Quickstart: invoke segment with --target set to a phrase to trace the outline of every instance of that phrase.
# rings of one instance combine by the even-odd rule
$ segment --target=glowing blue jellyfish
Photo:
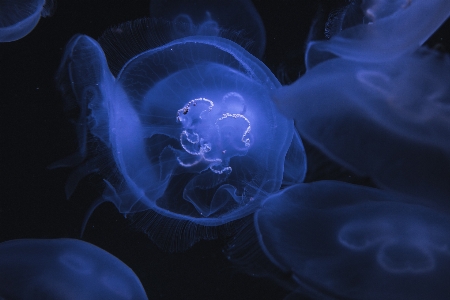
[[[300,134],[311,142],[331,158],[361,176],[369,176],[380,187],[394,190],[439,203],[449,209],[450,186],[447,181],[450,176],[450,86],[450,57],[419,46],[450,14],[450,1],[363,1],[362,7],[366,14],[380,17],[371,23],[348,28],[335,35],[329,41],[311,42],[306,60],[315,55],[315,63],[298,81],[273,93],[273,97],[280,111],[293,119]],[[424,11],[433,11],[436,17],[419,24],[415,23]],[[334,58],[319,55],[328,51],[334,53]],[[412,24],[417,24],[417,28],[411,28]]]
[[[254,216],[254,221],[258,242],[265,256],[283,272],[291,273],[296,293],[318,299],[447,299],[450,291],[447,279],[450,274],[450,216],[424,206],[405,196],[376,189],[334,181],[320,181],[312,183],[295,185],[268,197]],[[246,252],[245,246],[250,244],[250,235],[244,231],[236,238],[234,246],[239,251]],[[247,255],[245,263],[254,264]]]
[[[194,35],[219,36],[231,38],[244,47],[248,51],[257,57],[261,59],[265,49],[266,38],[263,23],[252,2],[248,0],[233,0],[229,1],[217,0],[196,0],[195,2],[183,0],[172,0],[169,2],[161,0],[151,1],[150,13],[152,17],[173,20],[172,24],[173,28],[171,32],[173,39]]]
[[[396,58],[404,54],[413,52],[429,38],[450,15],[450,2],[446,0],[394,0],[390,1],[382,0],[363,0],[359,8],[362,12],[360,19],[360,24],[343,29],[343,24],[352,23],[358,14],[354,1],[348,5],[347,9],[342,10],[341,16],[332,20],[334,24],[330,25],[344,30],[334,34],[329,41],[314,41],[309,43],[305,59],[307,67],[310,68],[324,60],[330,58],[330,54],[354,61],[363,62],[375,62],[384,61]],[[434,16],[431,18],[424,18],[424,16]]]
[[[357,63],[342,59],[332,59],[318,65],[309,71],[295,83],[279,90],[274,95],[279,109],[288,116],[294,118],[296,126],[302,136],[316,145],[331,158],[358,174],[364,176],[370,176],[378,186],[429,199],[437,200],[449,207],[450,186],[448,182],[450,175],[450,65],[450,57],[425,49],[413,54],[405,55],[395,60],[377,64]]]
[[[135,273],[121,261],[107,252],[91,244],[79,240],[67,239],[44,240],[23,239],[4,242],[0,244],[0,299],[112,299],[117,300],[124,299],[147,299],[145,292]]]
[[[303,180],[306,168],[303,146],[291,120],[287,119],[277,111],[269,96],[270,91],[281,86],[265,65],[233,41],[217,36],[189,36],[157,46],[141,46],[153,40],[152,35],[173,31],[173,23],[148,20],[141,20],[111,29],[101,40],[108,57],[129,57],[121,68],[112,62],[110,71],[102,47],[95,40],[83,35],[76,35],[69,43],[58,74],[60,85],[66,99],[75,101],[79,107],[78,130],[80,150],[78,158],[72,157],[68,162],[74,164],[88,157],[68,182],[69,194],[81,178],[91,172],[104,173],[107,187],[102,199],[112,202],[123,214],[150,211],[145,217],[139,219],[138,224],[159,246],[171,251],[185,249],[201,238],[210,239],[218,235],[213,227],[225,224],[251,214],[266,195],[278,191],[282,185],[289,185]],[[89,136],[104,146],[102,153],[91,153],[87,141]],[[106,171],[105,155],[115,163],[111,171]]]
[[[8,42],[17,40],[25,36],[32,31],[37,24],[41,16],[44,17],[51,16],[54,12],[56,5],[54,0],[0,0],[0,42]]]

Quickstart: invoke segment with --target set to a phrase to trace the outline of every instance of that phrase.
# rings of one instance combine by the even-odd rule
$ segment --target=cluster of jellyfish
[[[58,86],[68,107],[78,107],[75,119],[79,151],[51,167],[75,167],[66,187],[67,197],[71,196],[82,178],[92,173],[103,175],[105,188],[101,199],[94,203],[85,220],[100,203],[110,201],[159,247],[170,252],[186,250],[198,241],[226,235],[233,237],[224,252],[231,261],[252,270],[252,274],[273,277],[291,290],[291,298],[306,296],[316,299],[448,299],[450,292],[450,62],[449,56],[422,45],[450,15],[450,0],[374,0],[352,1],[328,19],[326,40],[309,40],[305,56],[306,73],[292,84],[284,87],[261,61],[265,46],[265,34],[261,19],[250,1],[217,1],[196,0],[196,6],[185,0],[172,0],[170,5],[152,0],[150,17],[112,27],[97,40],[79,33],[69,41],[57,75]],[[82,241],[62,239],[58,240],[16,240],[0,244],[0,298],[34,299],[41,295],[74,296],[82,285],[85,299],[146,299],[145,293],[135,274],[121,262],[104,251]],[[370,178],[371,186],[353,184],[335,180],[306,181],[307,158],[302,139],[317,148],[331,160],[358,176]],[[36,10],[21,19],[3,21],[6,9],[15,8],[9,1],[1,1],[0,35],[3,41],[11,41],[27,34],[16,24],[27,22],[30,31],[41,16],[49,14],[50,8],[43,9],[47,1],[32,1]],[[16,282],[25,282],[28,286],[17,286]]]

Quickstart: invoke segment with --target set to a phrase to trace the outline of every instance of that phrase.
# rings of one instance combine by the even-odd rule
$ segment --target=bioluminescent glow
[[[103,171],[107,186],[102,199],[113,202],[124,215],[147,211],[152,215],[139,220],[140,227],[160,246],[171,251],[186,248],[202,238],[213,239],[212,227],[223,225],[251,214],[268,194],[278,191],[281,187],[302,181],[306,171],[306,160],[302,144],[291,120],[279,113],[270,98],[270,91],[280,87],[280,83],[263,63],[233,41],[220,36],[202,35],[204,30],[192,30],[193,26],[206,27],[204,23],[196,25],[185,17],[177,18],[173,21],[138,20],[112,29],[100,39],[106,50],[96,41],[86,35],[76,35],[68,44],[58,74],[59,84],[67,100],[77,103],[80,111],[77,123],[80,151],[77,159],[68,159],[69,164],[83,163],[68,182],[69,190],[73,189],[81,178],[91,172]],[[178,37],[183,31],[187,36],[145,49],[138,48],[165,32],[169,38],[176,28]],[[121,67],[108,69],[109,57],[122,57],[133,53]],[[100,153],[92,153],[88,146],[88,139],[100,140],[105,150]],[[106,155],[115,166],[109,173],[102,170]],[[215,15],[208,11],[207,17],[214,19]],[[135,41],[144,36],[142,44]],[[200,231],[199,226],[208,227]],[[173,225],[180,222],[186,225]]]

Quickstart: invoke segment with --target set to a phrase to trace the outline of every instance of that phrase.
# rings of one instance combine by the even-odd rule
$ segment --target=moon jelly
[[[60,86],[67,99],[75,101],[79,107],[78,129],[81,160],[88,157],[68,183],[71,190],[81,178],[91,172],[105,172],[104,156],[109,155],[114,163],[114,170],[105,175],[107,187],[102,198],[114,203],[121,213],[127,214],[150,210],[150,215],[140,219],[138,225],[161,247],[172,251],[187,248],[201,238],[214,238],[213,227],[239,219],[253,212],[266,195],[278,191],[282,184],[288,185],[303,180],[306,168],[303,146],[291,120],[287,119],[277,111],[269,96],[270,91],[281,86],[265,65],[233,41],[218,36],[206,35],[188,36],[153,47],[142,45],[174,31],[173,22],[140,21],[115,27],[101,39],[108,57],[129,57],[121,68],[113,67],[111,73],[103,50],[99,43],[85,35],[76,35],[68,44],[58,75]],[[88,136],[103,144],[103,151],[89,157]],[[174,26],[192,26],[191,22]]]
[[[68,239],[42,240],[32,239],[21,239],[4,242],[0,244],[0,299],[112,299],[117,300],[124,299],[147,299],[145,292],[135,273],[121,261],[107,252],[93,245],[80,240]]]
[[[314,41],[308,44],[305,60],[307,67],[311,68],[322,61],[328,59],[331,54],[353,61],[364,62],[376,62],[390,60],[407,53],[413,52],[429,38],[450,15],[450,2],[446,0],[363,0],[360,8],[362,15],[360,24],[346,28],[334,35],[327,41]],[[343,9],[341,18],[334,19],[341,24],[332,24],[338,27],[348,19],[354,19],[357,14],[353,1],[347,10]],[[423,16],[434,16],[429,18]]]
[[[450,292],[448,280],[450,273],[450,219],[448,215],[421,205],[402,195],[370,188],[334,181],[319,181],[308,184],[298,184],[270,196],[262,202],[262,207],[255,213],[254,221],[258,242],[267,258],[282,271],[292,275],[293,280],[297,283],[296,293],[320,299],[447,299]],[[249,234],[241,232],[242,236],[235,239],[234,248],[246,252],[245,246],[249,244]],[[247,255],[245,263],[254,265]]]
[[[422,48],[420,51],[402,56],[395,60],[375,64],[349,61],[340,58],[329,60],[314,67],[292,85],[279,89],[274,95],[277,105],[283,113],[295,119],[295,124],[302,136],[316,145],[327,155],[359,175],[370,176],[378,186],[439,202],[449,208],[450,146],[450,57]]]
[[[0,0],[0,42],[8,42],[17,40],[24,37],[34,29],[38,22],[41,16],[45,17],[53,15],[56,5],[55,0]]]

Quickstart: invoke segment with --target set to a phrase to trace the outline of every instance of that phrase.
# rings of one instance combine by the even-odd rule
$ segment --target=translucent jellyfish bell
[[[79,180],[88,173],[102,170],[107,182],[104,199],[113,202],[121,212],[127,214],[150,210],[149,216],[139,219],[138,225],[160,246],[171,251],[184,249],[202,238],[215,238],[214,227],[239,219],[253,212],[266,195],[278,191],[282,184],[289,185],[303,180],[306,169],[304,149],[291,121],[278,113],[269,96],[269,91],[281,86],[263,63],[232,41],[217,36],[192,36],[172,41],[157,47],[146,49],[128,60],[115,77],[109,71],[103,50],[97,42],[87,36],[77,35],[69,43],[59,73],[60,85],[67,99],[75,101],[80,107],[78,126],[80,149],[79,158],[84,159],[89,151],[86,141],[89,133],[106,148],[102,153],[93,153],[94,157],[81,165],[69,182],[70,187],[75,187]],[[138,35],[148,40],[148,34],[165,31],[159,25],[172,29],[167,22],[140,21],[113,29],[107,37],[102,39],[109,57],[124,57],[113,53],[128,50]],[[105,174],[105,160],[99,158],[109,154],[115,166],[111,172]]]
[[[240,40],[238,43],[242,45],[245,44],[245,48],[256,57],[261,58],[265,49],[266,38],[263,23],[256,9],[250,0],[197,0],[193,1],[187,0],[151,0],[150,13],[152,17],[173,21],[173,39],[178,38],[195,35],[204,35],[213,36],[232,37]]]
[[[450,2],[446,0],[395,0],[391,1],[381,0],[364,0],[361,5],[362,15],[361,24],[347,28],[336,34],[326,41],[314,41],[309,43],[305,59],[307,67],[311,68],[315,65],[329,58],[331,54],[350,60],[362,62],[375,62],[393,59],[405,53],[412,53],[428,39],[450,15]],[[339,22],[345,22],[345,16],[344,19],[335,19]],[[349,14],[356,14],[355,10],[351,9]],[[342,14],[349,13],[345,9]],[[349,6],[356,6],[352,2]],[[423,16],[434,16],[429,18]]]
[[[53,15],[56,5],[55,0],[0,0],[0,42],[8,42],[17,40],[25,36],[32,31],[37,24],[41,16],[45,17]]]
[[[121,261],[107,252],[93,245],[80,240],[68,239],[42,240],[26,239],[21,239],[0,243],[0,299],[110,299],[114,300],[129,299],[147,299],[145,292],[135,273]]]
[[[318,65],[309,71],[295,83],[277,90],[274,94],[275,103],[283,113],[295,119],[296,126],[302,136],[312,142],[331,158],[362,176],[370,176],[378,186],[421,197],[430,201],[436,201],[449,209],[450,147],[450,57],[426,49],[422,49],[415,53],[402,56],[395,60],[374,64],[350,61],[338,58],[329,60]]]
[[[427,299],[447,299],[450,292],[450,287],[447,280],[450,274],[450,215],[425,207],[402,195],[371,188],[334,181],[320,181],[312,183],[295,185],[268,197],[255,214],[254,221],[258,242],[265,256],[283,272],[291,275],[296,284],[293,289],[299,294],[307,295],[314,299]],[[251,245],[250,235],[244,230],[234,241],[232,251],[248,252],[246,246]],[[245,256],[245,263],[254,268],[255,262],[248,261],[250,256]]]

